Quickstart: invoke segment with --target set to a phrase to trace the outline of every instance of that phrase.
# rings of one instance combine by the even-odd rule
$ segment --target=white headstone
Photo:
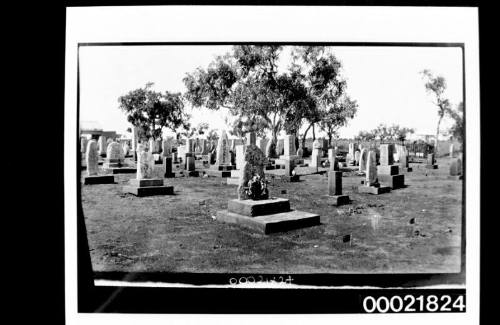
[[[137,172],[136,179],[148,179],[153,178],[154,162],[154,158],[152,154],[140,143],[137,150]]]
[[[364,148],[363,148],[360,153],[359,160],[359,167],[358,171],[364,173],[366,172],[368,155],[368,150]]]
[[[369,150],[367,159],[366,178],[366,186],[370,186],[376,184],[377,182],[377,172],[376,155],[375,151],[370,151]]]
[[[231,165],[231,157],[229,151],[229,144],[227,135],[225,131],[223,130],[219,139],[217,147],[217,154],[216,165],[220,166],[225,165]]]
[[[99,158],[98,147],[97,143],[95,140],[91,140],[87,142],[86,155],[86,161],[87,175],[90,176],[98,175],[98,162]]]

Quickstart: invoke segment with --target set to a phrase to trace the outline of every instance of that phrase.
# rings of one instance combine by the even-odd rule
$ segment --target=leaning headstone
[[[114,183],[114,175],[99,175],[99,170],[98,165],[99,159],[98,146],[96,140],[91,140],[87,142],[86,155],[86,163],[87,167],[86,171],[87,175],[84,179],[84,185],[99,184],[109,184]]]
[[[366,175],[365,179],[364,184],[358,186],[358,193],[366,193],[378,195],[379,194],[390,192],[390,187],[387,186],[381,187],[378,181],[376,155],[376,151],[369,151],[367,157],[367,162]]]
[[[391,189],[395,189],[404,187],[404,175],[399,173],[399,166],[394,164],[393,154],[394,150],[394,144],[380,144],[380,166],[377,167],[378,178],[380,182],[388,185]]]
[[[238,199],[229,200],[227,210],[217,211],[216,220],[239,225],[252,229],[265,234],[310,226],[319,225],[320,221],[319,215],[290,209],[290,204],[288,199],[269,197],[264,171],[264,165],[265,157],[262,151],[255,145],[248,145],[245,149],[245,160],[240,177],[240,183],[237,190]]]
[[[154,159],[152,153],[147,150],[144,145],[140,144],[137,147],[137,173],[135,179],[130,179],[128,184],[122,188],[125,193],[130,193],[139,197],[158,195],[166,195],[173,194],[173,186],[164,186],[164,178],[154,178]]]

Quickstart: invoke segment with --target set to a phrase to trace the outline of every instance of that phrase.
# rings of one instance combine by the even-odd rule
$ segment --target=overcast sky
[[[357,100],[359,106],[357,115],[339,132],[341,137],[352,137],[362,130],[371,130],[381,123],[392,124],[415,128],[417,134],[435,134],[437,119],[437,109],[431,102],[431,97],[425,92],[424,83],[419,72],[428,68],[436,74],[445,77],[448,87],[445,95],[451,102],[454,107],[462,100],[462,56],[460,48],[384,47],[351,47],[333,47],[333,51],[343,66],[342,74],[347,80],[347,92],[351,98]],[[118,97],[149,82],[155,82],[154,89],[159,91],[184,92],[185,88],[182,79],[187,72],[192,72],[198,67],[206,68],[216,55],[225,54],[231,47],[222,46],[99,46],[99,47],[80,47],[80,118],[83,125],[89,122],[95,123],[105,130],[113,130],[123,134],[129,125],[123,112],[118,109]],[[206,109],[193,109],[187,104],[186,109],[192,116],[191,123],[208,122],[213,129],[226,129],[224,122],[225,111],[212,112]],[[443,121],[442,130],[452,125],[452,121]],[[286,54],[280,65],[284,67],[289,63]]]

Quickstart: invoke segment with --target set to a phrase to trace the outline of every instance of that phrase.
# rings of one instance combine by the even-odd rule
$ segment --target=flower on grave
[[[258,175],[254,175],[248,182],[248,186],[246,190],[246,193],[249,198],[253,200],[267,199],[269,197],[269,193],[267,187],[267,182],[261,179],[262,178]]]

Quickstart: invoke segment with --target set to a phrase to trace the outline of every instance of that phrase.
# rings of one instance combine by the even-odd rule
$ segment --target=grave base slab
[[[287,182],[299,182],[300,180],[300,175],[296,175],[292,176],[282,175],[281,178],[282,181]]]
[[[399,172],[399,166],[395,165],[381,165],[377,166],[377,174],[380,175],[397,175]]]
[[[227,178],[226,178],[228,186],[229,185],[234,185],[238,186],[239,184],[239,178],[235,177],[229,177]]]
[[[463,179],[463,175],[449,175],[448,174],[447,179],[452,180],[461,180]]]
[[[328,200],[328,204],[335,205],[333,206],[338,206],[348,204],[350,204],[350,199],[348,195],[335,195],[331,196],[329,195],[327,196]]]
[[[174,192],[174,187],[172,186],[149,186],[141,187],[129,185],[123,187],[123,191],[127,193],[130,193],[136,196],[140,197],[160,195],[172,195]]]
[[[210,176],[211,177],[219,177],[224,178],[231,177],[231,171],[229,170],[225,171],[210,169],[206,171],[206,174]]]
[[[102,170],[108,174],[125,174],[136,173],[137,171],[137,169],[136,168],[128,167],[121,167],[117,168],[105,168]]]
[[[412,172],[413,170],[413,168],[411,167],[400,167],[401,171],[404,173]]]
[[[425,167],[427,169],[438,169],[438,165],[436,164],[426,164]]]
[[[404,179],[405,181],[404,175],[400,174],[398,175],[378,175],[378,181],[390,187],[393,189],[403,188],[405,184],[404,183]]]
[[[242,200],[234,199],[229,201],[227,210],[230,212],[250,217],[254,217],[259,216],[279,213],[286,212],[290,211],[290,204],[288,199],[280,198],[269,198],[271,199],[257,200]]]
[[[381,186],[379,187],[362,185],[360,186],[358,186],[358,192],[361,193],[365,193],[370,194],[377,195],[385,193],[389,193],[391,190],[391,188],[387,186]]]
[[[228,210],[217,211],[216,220],[227,223],[236,224],[248,228],[260,233],[267,234],[314,226],[320,225],[320,216],[317,214],[300,211],[291,211],[254,217],[251,217],[228,211]]]
[[[113,184],[115,181],[115,179],[113,175],[96,175],[94,176],[88,176],[84,177],[84,185],[107,184]]]
[[[199,171],[186,171],[184,174],[189,177],[199,177]]]

